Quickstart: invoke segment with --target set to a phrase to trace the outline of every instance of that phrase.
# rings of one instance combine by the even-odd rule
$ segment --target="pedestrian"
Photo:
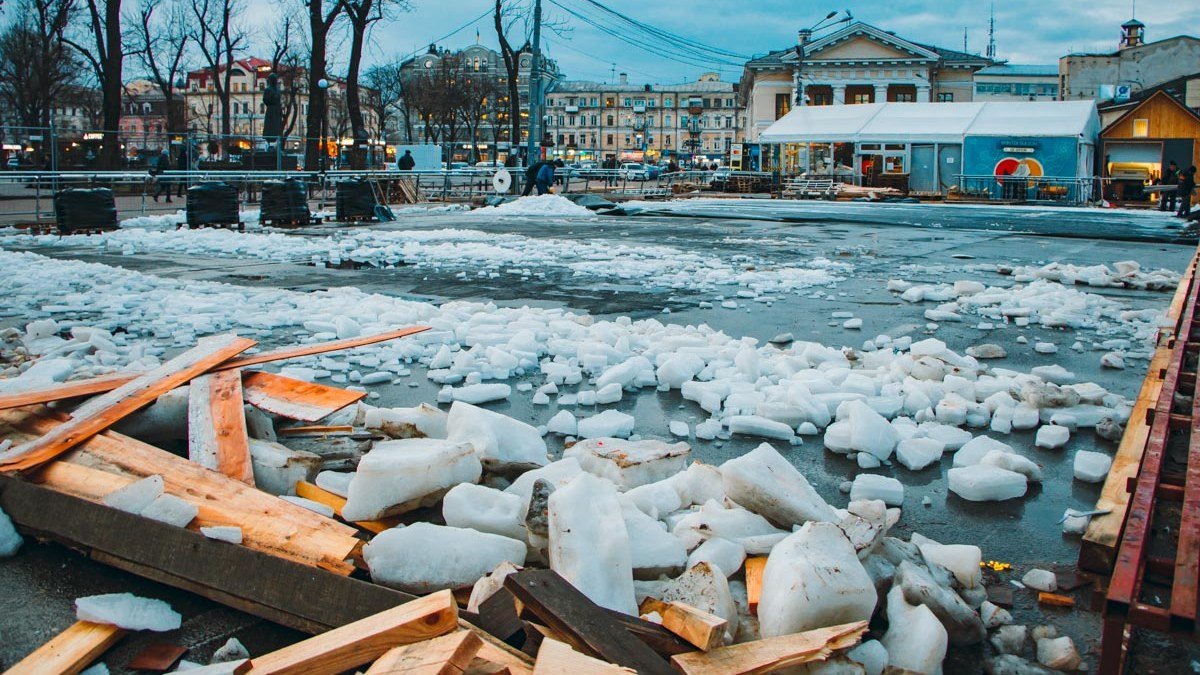
[[[549,193],[555,177],[555,164],[550,162],[543,162],[541,167],[536,174],[536,184],[537,192],[539,196]]]
[[[1163,172],[1159,184],[1165,188],[1176,188],[1174,189],[1164,189],[1160,194],[1160,199],[1159,210],[1172,212],[1176,211],[1177,205],[1177,188],[1179,181],[1179,169],[1176,161],[1170,161],[1167,168]]]
[[[188,172],[191,168],[191,162],[189,156],[189,150],[186,144],[181,147],[176,165],[177,169],[181,172]],[[176,196],[183,199],[188,181],[186,177],[181,176],[177,182],[177,189]]]
[[[168,151],[165,147],[161,152],[156,163],[155,172],[156,189],[153,195],[153,201],[158,202],[159,196],[165,196],[165,201],[168,203],[172,202],[170,191],[170,185],[163,175],[170,167],[170,156]]]
[[[532,193],[540,171],[547,163],[545,160],[537,160],[524,170],[526,179],[523,191],[522,196],[528,196]]]
[[[398,161],[398,169],[402,171],[410,171],[414,169],[415,165],[415,160],[411,154],[411,150],[405,150],[404,154]]]
[[[1182,218],[1187,218],[1191,211],[1191,207],[1192,193],[1196,186],[1195,179],[1197,170],[1196,166],[1192,165],[1182,172],[1178,184],[1177,194],[1179,203],[1177,215]]]

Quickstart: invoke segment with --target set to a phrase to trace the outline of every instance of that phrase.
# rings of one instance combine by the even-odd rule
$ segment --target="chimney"
[[[624,85],[628,85],[628,77],[627,73],[619,73],[619,84]]]
[[[797,45],[802,46],[809,42],[812,34],[812,31],[809,29],[800,29],[798,32],[798,36]]]

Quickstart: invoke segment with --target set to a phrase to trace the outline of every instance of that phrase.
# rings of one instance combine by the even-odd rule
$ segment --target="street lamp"
[[[320,172],[324,173],[326,169],[326,164],[327,152],[326,145],[328,110],[328,90],[330,83],[325,77],[318,80],[317,85],[321,91],[321,124],[319,146],[320,146],[319,163],[318,167]]]
[[[839,24],[848,23],[854,19],[849,10],[845,10],[845,16],[836,21],[832,21],[840,13],[836,11],[829,12],[826,16],[811,27],[798,31],[798,43],[795,49],[797,60],[795,75],[796,91],[795,106],[804,106],[804,86],[802,76],[803,63],[806,57],[805,46],[815,32],[826,29]]]

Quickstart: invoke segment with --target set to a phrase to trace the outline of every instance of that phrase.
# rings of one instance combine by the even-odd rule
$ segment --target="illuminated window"
[[[1132,137],[1145,138],[1149,136],[1149,119],[1133,119],[1133,126]]]

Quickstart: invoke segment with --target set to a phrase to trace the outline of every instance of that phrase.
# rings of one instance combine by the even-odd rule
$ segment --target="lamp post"
[[[850,12],[846,9],[844,18],[831,22],[840,12],[832,11],[810,28],[800,29],[798,33],[798,43],[795,49],[797,60],[795,74],[795,106],[804,106],[804,85],[802,77],[802,70],[806,53],[805,47],[815,32],[826,29],[839,24],[848,23],[854,19]]]
[[[318,166],[321,173],[326,171],[327,150],[326,144],[328,117],[328,89],[330,85],[329,81],[325,78],[321,78],[317,84],[321,91],[321,126],[319,144],[319,162]]]

